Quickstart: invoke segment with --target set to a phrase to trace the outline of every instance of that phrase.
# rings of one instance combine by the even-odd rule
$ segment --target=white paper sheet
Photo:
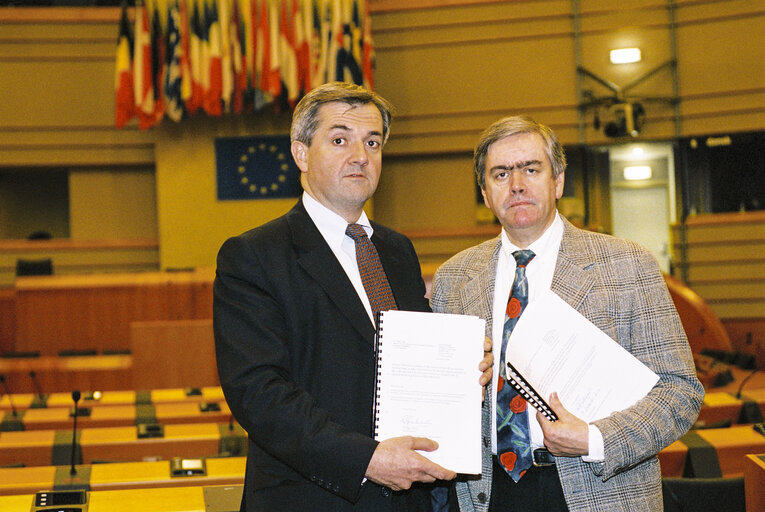
[[[459,473],[481,474],[481,413],[482,391],[478,381],[480,374],[478,366],[483,356],[484,320],[471,316],[400,311],[387,311],[382,314],[381,337],[378,361],[378,393],[376,438],[380,440],[405,435],[430,438],[440,444],[435,452],[421,452],[424,456],[444,467]]]
[[[553,292],[549,290],[529,304],[524,310],[512,333],[506,349],[506,358],[546,402],[552,392],[557,392],[564,407],[574,415],[588,422],[603,418],[632,405],[647,394],[659,379],[656,374]]]

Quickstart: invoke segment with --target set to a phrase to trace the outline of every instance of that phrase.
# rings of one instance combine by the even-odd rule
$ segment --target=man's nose
[[[357,164],[361,165],[365,165],[368,161],[368,155],[366,145],[364,141],[359,141],[350,144],[350,150],[351,154],[350,158],[351,162]]]

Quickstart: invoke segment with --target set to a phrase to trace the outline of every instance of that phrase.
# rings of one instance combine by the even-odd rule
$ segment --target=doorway
[[[661,269],[666,273],[671,273],[671,256],[670,227],[676,220],[674,165],[674,156],[672,143],[629,143],[624,145],[608,147],[610,170],[610,185],[612,228],[613,235],[633,241],[648,249],[657,260]]]

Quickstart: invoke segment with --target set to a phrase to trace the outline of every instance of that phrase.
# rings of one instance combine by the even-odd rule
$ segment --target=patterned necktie
[[[345,234],[354,240],[356,249],[356,258],[362,282],[375,319],[379,311],[397,309],[396,303],[386,275],[375,247],[367,235],[363,227],[358,224],[349,224]]]
[[[497,452],[500,463],[514,481],[518,482],[525,472],[532,464],[532,458],[527,403],[505,379],[505,352],[510,335],[528,301],[528,285],[526,277],[525,268],[535,255],[531,250],[520,250],[513,253],[517,264],[514,281],[507,306],[502,340],[497,391],[496,419],[497,425]]]

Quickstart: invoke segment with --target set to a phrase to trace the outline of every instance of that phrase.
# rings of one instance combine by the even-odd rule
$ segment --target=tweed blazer
[[[570,511],[662,511],[661,476],[657,453],[686,433],[697,417],[703,398],[703,388],[698,380],[686,336],[656,261],[645,249],[628,241],[579,229],[563,219],[564,231],[551,286],[552,290],[622,346],[659,375],[660,379],[648,395],[632,406],[594,423],[603,435],[605,458],[601,463],[586,463],[579,457],[557,457],[557,469]],[[494,286],[501,236],[460,252],[442,265],[435,274],[431,297],[431,308],[437,312],[471,314],[486,319],[486,334],[491,337]],[[486,399],[483,409],[483,472],[480,478],[457,482],[457,490],[461,511],[487,511],[490,499],[492,471],[491,431],[494,427],[490,403]]]

